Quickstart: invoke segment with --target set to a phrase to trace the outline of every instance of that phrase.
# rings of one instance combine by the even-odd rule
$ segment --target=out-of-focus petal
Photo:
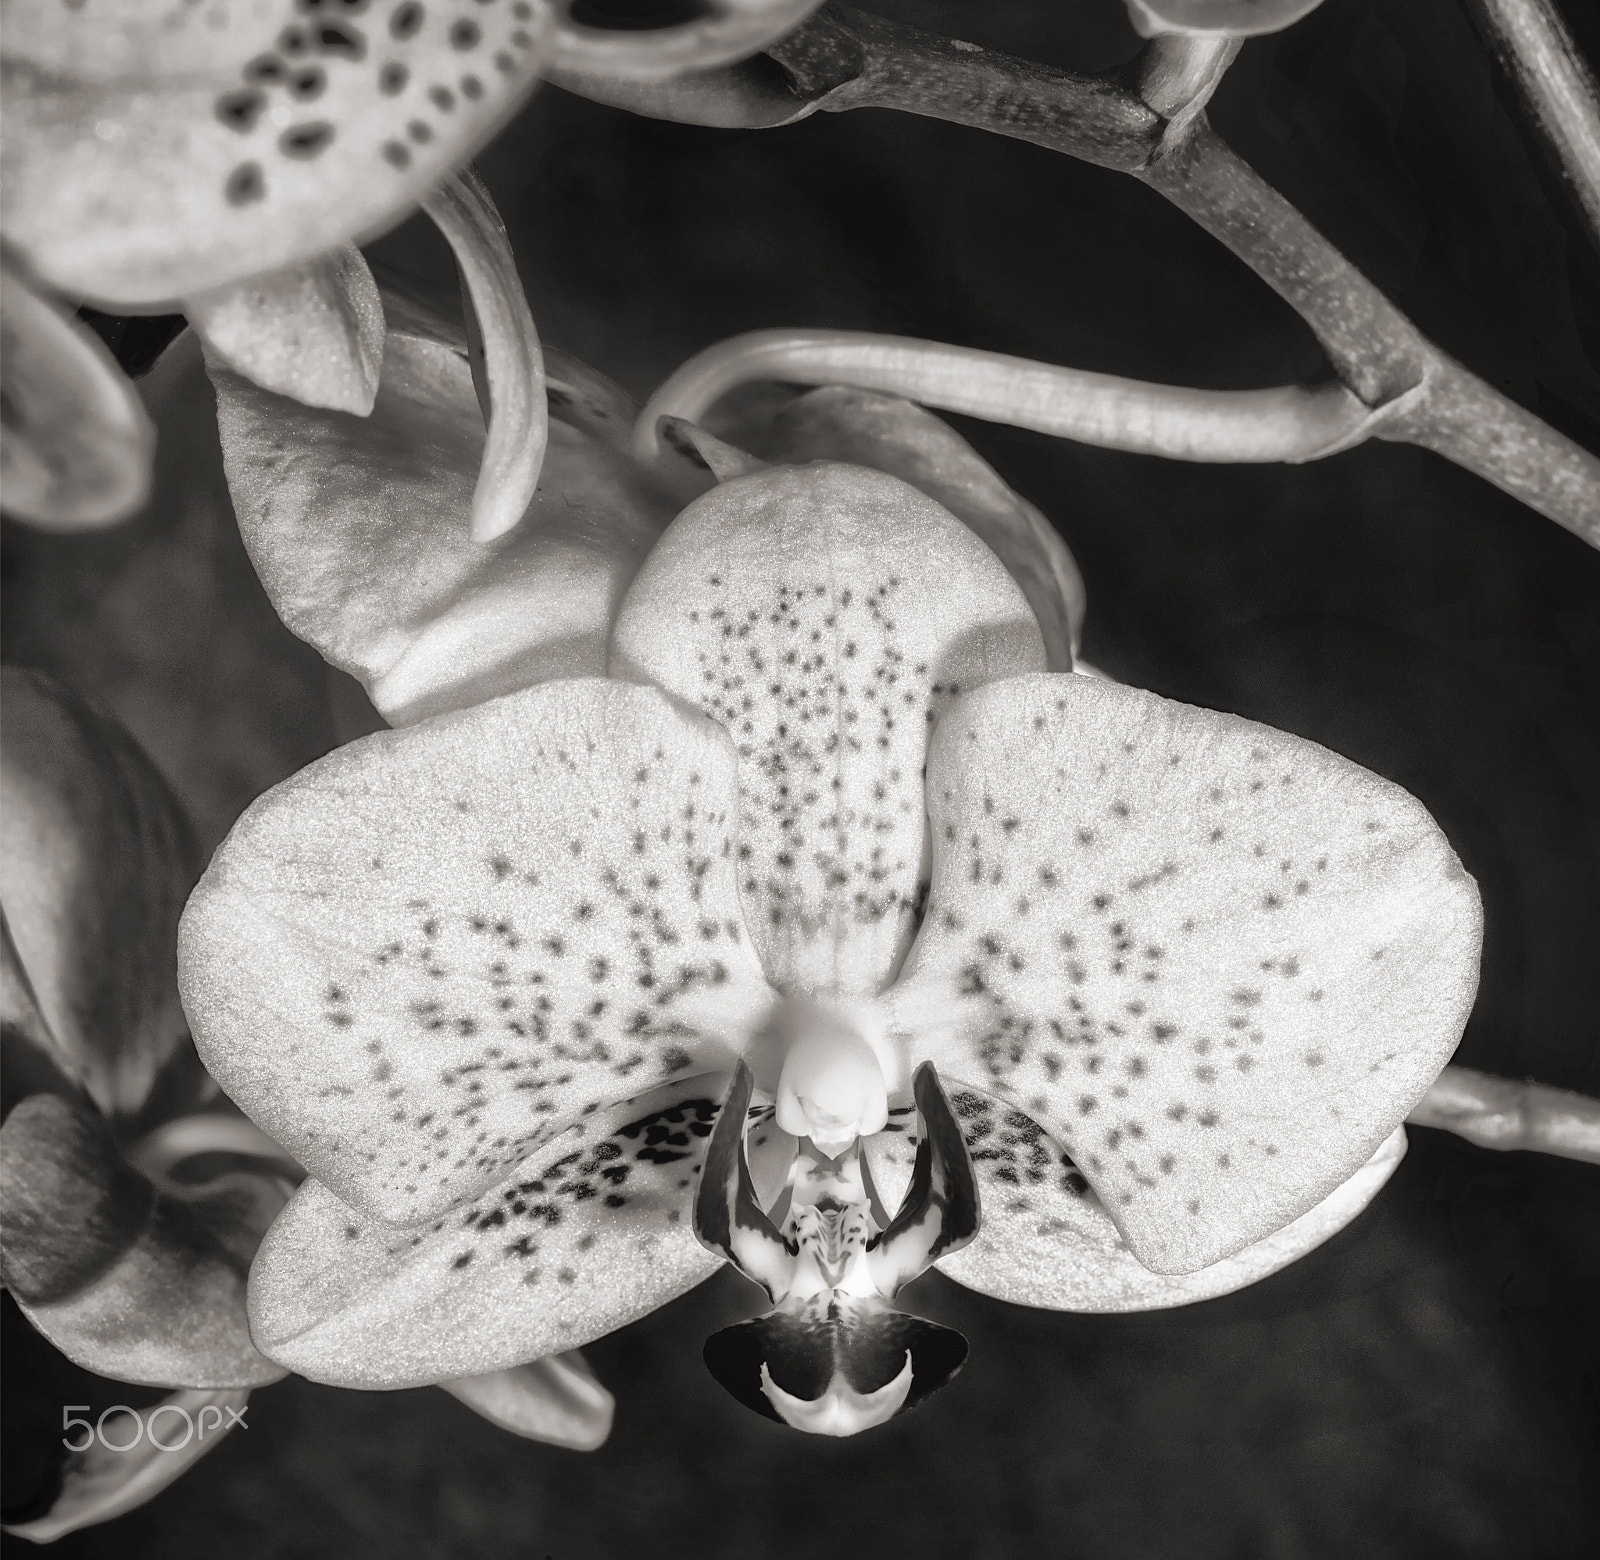
[[[89,536],[52,536],[19,526],[8,539],[4,622],[7,659],[43,670],[104,705],[126,726],[171,784],[208,855],[248,801],[331,746],[328,666],[278,621],[238,537],[218,448],[215,397],[204,371],[198,339],[191,331],[177,339],[137,386],[159,429],[154,493],[144,511],[121,526]]]
[[[405,0],[370,11],[275,0],[226,9],[86,0],[81,5],[13,6],[6,18],[7,89],[3,108],[4,235],[42,280],[64,292],[118,307],[164,304],[288,266],[382,231],[494,134],[530,91],[548,40],[550,1]]]
[[[651,26],[638,9],[625,6],[618,11],[602,3],[556,0],[556,20],[549,43],[550,68],[630,81],[659,82],[691,71],[706,71],[744,59],[785,36],[820,6],[823,0],[690,0],[661,7],[662,24]]]
[[[483,184],[469,168],[445,181],[427,196],[424,205],[452,248],[464,286],[468,322],[481,363],[480,399],[488,426],[471,507],[471,535],[483,544],[498,539],[522,520],[534,496],[547,443],[548,419],[540,345],[502,219]]]
[[[940,1271],[969,1287],[1016,1304],[1084,1312],[1118,1312],[1167,1308],[1212,1298],[1243,1288],[1298,1260],[1352,1221],[1387,1182],[1406,1152],[1406,1131],[1398,1127],[1355,1174],[1300,1218],[1216,1264],[1182,1275],[1155,1274],[1138,1263],[1093,1191],[1052,1136],[1025,1113],[972,1089],[955,1089],[951,1096],[981,1188],[983,1223],[977,1241],[938,1262]],[[913,1135],[885,1132],[875,1144],[874,1178],[888,1159],[900,1177],[908,1176],[916,1145]]]
[[[305,1182],[264,1241],[252,1275],[250,1301],[253,1327],[260,1346],[287,1367],[321,1382],[361,1388],[397,1388],[504,1370],[534,1357],[580,1346],[660,1306],[708,1277],[721,1263],[693,1237],[688,1210],[724,1085],[723,1076],[684,1079],[586,1116],[540,1148],[505,1181],[419,1230],[397,1230],[359,1214],[316,1179]]]
[[[626,450],[628,407],[607,394],[605,382],[563,359],[551,378],[552,418],[540,483],[529,520],[495,543],[481,544],[468,534],[472,497],[483,453],[483,424],[464,351],[449,343],[447,328],[393,307],[384,371],[373,413],[365,420],[305,408],[221,370],[214,372],[224,456],[241,529],[282,620],[336,665],[359,678],[386,719],[398,725],[555,678],[603,674],[609,629],[626,586],[673,511]]]
[[[522,1437],[579,1451],[596,1451],[608,1438],[614,1418],[615,1398],[594,1376],[580,1350],[573,1349],[510,1368],[441,1382],[439,1386],[495,1425]]]
[[[185,312],[214,358],[262,388],[308,405],[366,416],[372,409],[380,377],[385,330],[382,302],[375,282],[359,250],[349,244],[329,254],[249,281],[185,299]]]
[[[133,1113],[142,1104],[160,1067],[179,1045],[186,1028],[177,993],[173,950],[178,917],[197,868],[188,827],[163,779],[124,729],[42,674],[6,667],[3,678],[6,731],[0,762],[0,885],[7,925],[40,1012],[54,1062],[108,1113]]]
[[[596,679],[554,683],[346,746],[284,783],[244,814],[191,898],[180,929],[180,983],[201,1056],[233,1099],[318,1178],[368,1213],[401,1224],[426,1220],[493,1184],[572,1118],[672,1076],[728,1064],[772,999],[740,920],[733,857],[734,756],[722,733],[654,691]],[[550,1350],[525,1349],[501,1364]]]
[[[134,389],[95,333],[31,290],[8,269],[0,265],[0,493],[6,513],[49,530],[72,531],[102,527],[127,517],[143,504],[150,488],[154,431]]]
[[[932,412],[904,398],[847,386],[830,386],[804,393],[777,407],[713,422],[716,429],[737,446],[774,463],[803,463],[814,459],[846,462],[889,473],[921,490],[969,526],[1007,566],[1040,623],[1051,671],[1071,670],[1082,627],[1087,597],[1082,577],[1060,534],[1037,508],[1015,493],[963,438]]]
[[[105,1522],[143,1505],[171,1485],[222,1438],[242,1416],[250,1389],[184,1389],[149,1408],[112,1414],[104,1420],[104,1438],[94,1434],[82,1451],[71,1452],[63,1470],[60,1490],[49,1510],[38,1518],[6,1525],[3,1531],[44,1545],[85,1527]]]
[[[904,482],[860,467],[820,463],[771,470],[724,484],[699,498],[669,528],[626,595],[613,636],[612,675],[654,682],[722,723],[739,749],[739,894],[772,984],[785,992],[873,995],[891,978],[914,931],[925,880],[922,769],[932,722],[961,688],[1043,667],[1043,647],[1030,608],[997,558],[946,510]]]
[[[7,1285],[33,1325],[80,1367],[117,1379],[159,1386],[247,1387],[278,1379],[284,1372],[254,1350],[246,1323],[245,1283],[249,1252],[281,1202],[244,1204],[236,1197],[181,1199],[155,1190],[145,1178],[122,1163],[102,1124],[90,1111],[54,1095],[35,1095],[16,1106],[0,1131],[7,1194],[0,1243]]]
[[[1476,888],[1423,806],[1404,791],[1321,747],[1269,728],[1085,677],[1052,675],[979,688],[940,723],[927,768],[935,863],[927,918],[892,1001],[906,1042],[952,1080],[997,1093],[1049,1127],[1102,1200],[1137,1258],[1155,1272],[1188,1273],[1228,1257],[1306,1213],[1364,1165],[1427,1089],[1458,1041],[1475,993],[1482,924]]]
[[[1165,35],[1243,37],[1274,33],[1293,24],[1318,6],[1322,0],[1125,0],[1134,29],[1145,37]]]

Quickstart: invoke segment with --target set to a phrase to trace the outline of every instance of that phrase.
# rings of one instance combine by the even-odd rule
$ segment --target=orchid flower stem
[[[483,183],[469,167],[445,180],[423,200],[423,206],[449,242],[469,295],[470,315],[478,324],[490,404],[487,439],[473,501],[471,530],[474,541],[489,543],[514,528],[532,503],[547,441],[547,409],[541,348],[503,223]]]
[[[1468,0],[1468,7],[1494,54],[1511,78],[1538,134],[1553,152],[1580,205],[1593,242],[1600,248],[1600,86],[1578,49],[1553,0]]]
[[[770,380],[813,385],[844,384],[901,395],[929,406],[1115,449],[1202,462],[1306,461],[1360,439],[1371,413],[1356,397],[1336,383],[1245,391],[1217,391],[1167,386],[1044,364],[1006,355],[893,336],[841,331],[768,330],[740,335],[711,347],[678,369],[652,396],[636,424],[635,452],[648,461],[658,454],[658,420],[670,414],[695,422],[728,391],[752,381]]]
[[[771,51],[803,99],[819,109],[890,108],[985,129],[1135,175],[1166,197],[1233,251],[1307,320],[1344,385],[1370,410],[1369,434],[1424,446],[1473,471],[1589,542],[1600,547],[1600,459],[1545,425],[1433,345],[1289,203],[1228,148],[1198,113],[1181,133],[1128,83],[1142,74],[1099,79],[1020,60],[829,4]],[[1157,63],[1171,47],[1159,41],[1142,72],[1143,88],[1165,105]]]
[[[1409,1123],[1452,1131],[1485,1148],[1535,1151],[1600,1165],[1600,1100],[1533,1082],[1500,1078],[1463,1067],[1449,1065],[1408,1118]]]

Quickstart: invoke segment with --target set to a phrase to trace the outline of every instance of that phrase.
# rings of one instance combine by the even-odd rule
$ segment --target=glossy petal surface
[[[280,268],[380,232],[489,137],[530,91],[551,15],[548,0],[520,0],[487,7],[474,0],[380,0],[368,10],[271,0],[221,7],[174,8],[161,0],[85,0],[81,6],[10,4],[5,16],[4,233],[41,278],[62,291],[116,306],[170,302]]]
[[[777,469],[723,484],[691,504],[665,534],[628,592],[613,636],[612,675],[651,681],[700,708],[726,728],[739,751],[739,889],[750,929],[773,985],[788,994],[874,995],[892,976],[914,931],[925,875],[921,773],[931,724],[960,688],[1043,667],[1040,633],[1026,602],[997,558],[941,506],[896,478],[852,466],[818,463]]]
[[[358,677],[386,718],[399,725],[554,678],[602,674],[609,630],[626,585],[673,512],[628,455],[598,432],[622,416],[589,387],[558,383],[540,483],[528,521],[494,543],[478,543],[469,535],[469,517],[484,446],[484,427],[464,350],[450,346],[444,326],[395,312],[373,415],[365,419],[308,409],[223,371],[214,371],[225,463],[241,530],[283,621],[338,666]]]
[[[560,1132],[499,1185],[420,1230],[403,1232],[364,1218],[316,1180],[306,1182],[264,1242],[251,1278],[251,1311],[256,1337],[273,1358],[312,1379],[365,1388],[401,1387],[502,1370],[537,1356],[577,1347],[648,1312],[708,1277],[721,1263],[695,1241],[687,1209],[718,1109],[724,1078],[688,1078],[596,1112]]]
[[[180,981],[201,1057],[234,1099],[319,1179],[370,1214],[402,1225],[431,1218],[495,1182],[573,1118],[679,1073],[727,1064],[771,998],[740,922],[732,862],[734,756],[720,730],[675,708],[658,692],[594,679],[550,684],[342,748],[273,790],[243,816],[189,902],[180,931]]]
[[[1309,1211],[1365,1163],[1431,1083],[1459,1039],[1475,989],[1482,922],[1476,890],[1424,808],[1405,792],[1320,747],[1258,725],[1084,677],[1027,678],[974,692],[939,727],[927,775],[936,854],[928,917],[895,998],[900,1027],[947,1078],[1000,1094],[1048,1126],[1095,1189],[1140,1262],[1158,1272],[1187,1273],[1225,1258]]]
[[[142,504],[148,492],[154,432],[134,389],[96,334],[0,266],[0,380],[4,390],[0,437],[0,483],[6,512],[48,530],[71,531],[101,527],[125,518]]]
[[[247,282],[185,299],[185,312],[214,357],[258,386],[305,404],[365,416],[371,411],[379,381],[385,332],[382,304],[375,281],[359,250],[349,244],[332,253]]]
[[[1010,489],[994,469],[943,420],[911,400],[848,386],[829,386],[800,395],[770,414],[745,415],[715,425],[731,442],[772,462],[844,461],[900,477],[941,504],[975,532],[1000,558],[1023,592],[1040,625],[1051,671],[1071,670],[1087,603],[1082,575],[1059,533],[1038,509]]]
[[[181,1042],[186,1025],[178,1002],[173,951],[178,915],[195,873],[194,846],[174,798],[148,758],[120,726],[44,675],[8,667],[4,673],[5,739],[0,765],[0,890],[11,938],[45,1024],[39,1036],[64,1074],[82,1085],[104,1113],[133,1112],[143,1103],[158,1069]]]

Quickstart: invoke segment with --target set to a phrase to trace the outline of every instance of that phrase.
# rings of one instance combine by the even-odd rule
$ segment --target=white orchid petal
[[[707,1278],[721,1263],[695,1240],[688,1210],[726,1080],[720,1075],[675,1082],[581,1118],[533,1154],[507,1179],[416,1231],[397,1230],[361,1215],[315,1179],[305,1182],[264,1242],[251,1278],[250,1305],[255,1339],[272,1358],[313,1379],[356,1388],[397,1388],[504,1370],[537,1356],[577,1347],[656,1308]]]
[[[1100,1201],[1053,1137],[1027,1114],[973,1089],[957,1088],[951,1094],[981,1191],[983,1222],[978,1240],[939,1261],[940,1271],[968,1287],[1012,1303],[1057,1310],[1105,1313],[1169,1308],[1228,1294],[1265,1278],[1315,1249],[1361,1213],[1397,1168],[1406,1150],[1405,1128],[1396,1128],[1359,1170],[1306,1214],[1222,1261],[1181,1276],[1154,1273],[1138,1262]],[[875,1140],[874,1177],[883,1164],[891,1176],[909,1177],[917,1143],[913,1134],[887,1132]]]
[[[382,302],[373,276],[359,250],[349,244],[328,255],[246,282],[185,299],[184,310],[212,357],[259,386],[312,407],[322,407],[364,417],[372,411],[379,381],[385,332]]]
[[[625,598],[613,636],[612,675],[651,681],[721,722],[739,750],[739,889],[751,932],[773,985],[789,994],[875,995],[893,974],[914,930],[924,877],[924,819],[921,777],[931,723],[959,688],[1044,666],[1039,630],[1024,598],[995,556],[944,508],[900,480],[860,467],[820,463],[768,471],[723,484],[699,498],[678,517],[647,560]]]
[[[610,628],[626,586],[673,512],[670,504],[626,452],[627,407],[614,404],[605,382],[564,359],[549,391],[559,399],[529,522],[487,547],[471,539],[468,520],[484,447],[483,424],[464,353],[449,344],[449,327],[391,302],[384,372],[372,414],[364,420],[306,408],[213,366],[222,446],[238,521],[266,588],[283,620],[337,666],[359,678],[380,711],[395,726],[556,678],[602,674]]]
[[[1140,1262],[1158,1272],[1186,1273],[1219,1261],[1306,1213],[1363,1165],[1427,1089],[1458,1041],[1474,996],[1482,925],[1477,891],[1425,809],[1407,793],[1323,748],[1266,727],[1087,678],[1050,675],[979,688],[948,713],[936,735],[927,770],[935,865],[927,919],[893,999],[900,1031],[952,1081],[997,1093],[1049,1127],[1097,1192]]]
[[[734,757],[722,733],[656,692],[597,679],[552,683],[399,731],[378,733],[335,751],[263,797],[239,822],[191,898],[180,929],[180,985],[201,1056],[234,1100],[313,1174],[369,1214],[403,1225],[434,1217],[497,1181],[571,1119],[671,1075],[727,1064],[772,998],[740,922],[732,859]]]

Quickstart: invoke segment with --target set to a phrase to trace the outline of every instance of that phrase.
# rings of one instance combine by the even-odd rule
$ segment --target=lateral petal
[[[1426,1090],[1458,1041],[1475,993],[1482,923],[1476,889],[1424,808],[1403,790],[1316,745],[1256,724],[1090,678],[1026,678],[977,690],[949,713],[935,737],[927,774],[936,856],[928,917],[894,998],[897,1026],[949,1079],[998,1094],[1045,1124],[1095,1189],[1140,1262],[1158,1273],[1184,1274],[1220,1261],[1307,1213],[1365,1164]]]
[[[580,1346],[660,1306],[715,1272],[722,1260],[701,1248],[691,1228],[690,1206],[723,1089],[723,1076],[684,1079],[592,1113],[558,1133],[501,1183],[421,1229],[401,1232],[363,1216],[315,1179],[304,1183],[263,1243],[251,1276],[250,1305],[255,1337],[273,1359],[317,1381],[370,1389],[398,1388],[505,1370],[529,1359]]]
[[[948,511],[903,481],[860,467],[821,462],[763,472],[721,484],[685,508],[651,553],[623,602],[612,640],[612,675],[655,683],[721,722],[739,748],[739,893],[768,978],[785,994],[875,995],[892,976],[914,932],[925,881],[922,772],[931,724],[960,688],[1044,666],[1039,630],[1028,605],[998,559]]]
[[[238,1104],[321,1181],[372,1216],[403,1225],[427,1220],[494,1183],[570,1120],[670,1075],[729,1065],[772,998],[740,923],[733,869],[734,754],[717,727],[678,710],[659,692],[596,679],[554,683],[342,747],[273,790],[244,814],[191,898],[180,928],[180,985],[202,1059]]]

